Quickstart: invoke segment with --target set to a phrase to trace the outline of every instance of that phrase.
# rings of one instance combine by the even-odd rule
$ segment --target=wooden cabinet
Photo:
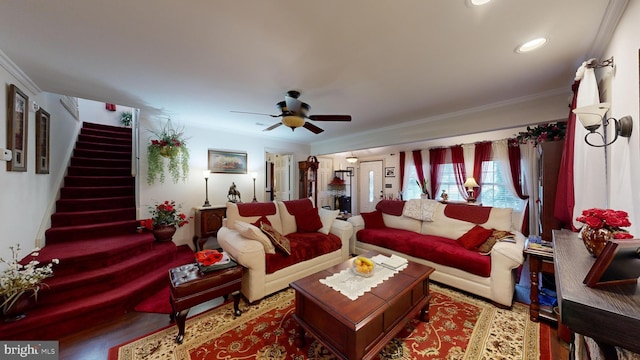
[[[299,161],[299,199],[303,199],[305,198],[312,197],[314,201],[314,204],[317,204],[317,178],[318,162],[315,156],[311,156],[305,161]]]
[[[546,241],[552,241],[552,230],[561,228],[562,224],[559,220],[555,218],[554,213],[557,184],[564,142],[564,140],[556,141],[543,142],[538,145],[540,153],[539,166],[539,202],[540,232],[541,238]]]
[[[196,208],[195,207],[194,236],[193,240],[196,251],[202,250],[204,245],[210,237],[216,237],[218,231],[222,226],[223,220],[226,215],[226,205],[221,206],[202,207]]]

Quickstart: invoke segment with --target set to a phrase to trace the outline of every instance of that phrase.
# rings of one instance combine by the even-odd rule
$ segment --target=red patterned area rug
[[[259,359],[336,359],[333,355],[310,336],[303,348],[296,347],[296,340],[299,335],[300,327],[292,317],[294,310],[294,292],[290,288],[262,300],[256,304],[240,306],[244,313],[238,317],[234,317],[232,303],[228,303],[187,320],[185,340],[181,346],[174,342],[178,327],[170,326],[130,342],[111,348],[109,352],[109,360],[127,360],[150,359],[156,360]],[[433,296],[430,307],[430,322],[424,323],[415,318],[377,356],[381,359],[551,359],[549,340],[550,329],[548,325],[529,321],[528,306],[516,302],[511,310],[500,309],[482,300],[462,294],[453,290],[432,284]]]

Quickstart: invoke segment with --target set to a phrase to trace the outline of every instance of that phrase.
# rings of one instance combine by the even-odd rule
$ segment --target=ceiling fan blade
[[[308,122],[305,122],[303,126],[305,128],[316,134],[318,134],[324,131],[324,130]]]
[[[282,125],[282,122],[279,122],[263,130],[264,131],[270,131]]]
[[[351,121],[351,116],[349,115],[312,115],[307,117],[311,120],[318,121]]]
[[[277,115],[261,113],[250,112],[238,111],[231,111],[229,112],[238,113],[247,114],[260,115],[264,115],[272,117],[279,117],[282,115]]]

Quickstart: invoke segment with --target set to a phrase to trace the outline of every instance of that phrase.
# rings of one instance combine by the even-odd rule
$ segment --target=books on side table
[[[389,256],[379,254],[371,258],[375,263],[381,266],[388,268],[392,270],[397,270],[408,264],[408,260],[404,258],[397,255],[393,254]]]
[[[527,250],[533,250],[543,252],[551,254],[553,253],[553,243],[548,241],[543,240],[537,235],[529,235],[527,243]]]

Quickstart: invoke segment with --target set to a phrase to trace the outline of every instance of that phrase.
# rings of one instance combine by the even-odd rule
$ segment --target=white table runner
[[[319,280],[321,283],[326,285],[341,293],[351,300],[355,300],[386,280],[390,278],[408,266],[406,264],[396,269],[392,269],[381,265],[376,264],[373,275],[370,277],[364,277],[356,274],[352,267],[341,271],[340,272]]]

